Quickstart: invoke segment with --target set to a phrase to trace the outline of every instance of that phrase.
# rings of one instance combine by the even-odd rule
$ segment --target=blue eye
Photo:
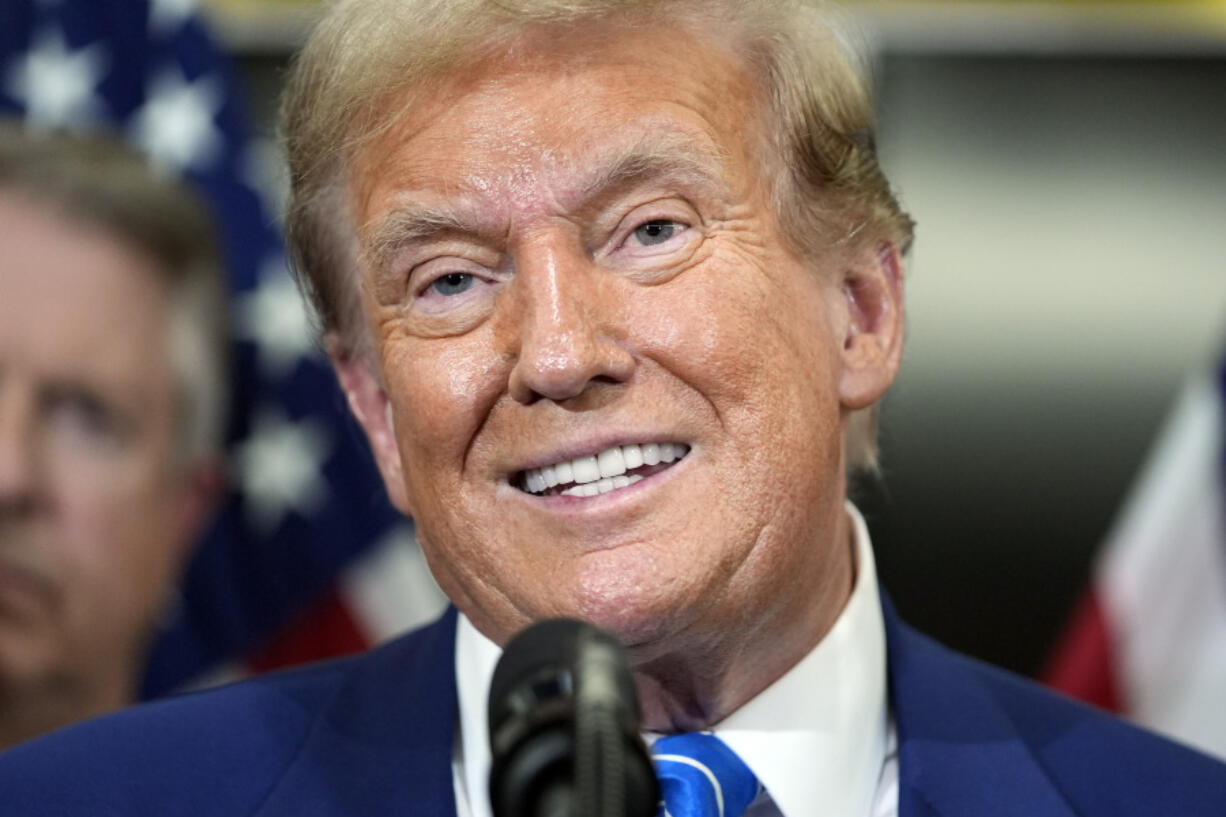
[[[440,295],[447,297],[460,294],[471,288],[474,282],[474,276],[469,273],[450,273],[437,278],[429,287]]]
[[[680,224],[670,220],[651,220],[634,229],[633,234],[642,246],[651,246],[664,243],[674,236]]]

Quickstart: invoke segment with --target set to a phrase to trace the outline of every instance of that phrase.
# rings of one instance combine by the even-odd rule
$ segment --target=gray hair
[[[178,425],[182,453],[190,460],[221,449],[228,398],[229,359],[224,270],[208,210],[185,185],[150,168],[140,156],[118,140],[98,134],[86,137],[57,132],[29,133],[17,121],[0,121],[0,190],[15,191],[101,229],[151,258],[168,289],[172,311],[167,339],[181,414]]]
[[[794,249],[808,257],[841,243],[890,240],[905,254],[913,238],[913,222],[901,209],[876,159],[872,102],[859,61],[821,3],[802,0],[386,0],[338,0],[321,21],[294,65],[281,112],[292,183],[287,219],[292,269],[326,330],[351,352],[364,353],[369,342],[362,318],[357,282],[358,250],[353,225],[337,215],[347,211],[343,188],[348,165],[358,148],[394,122],[432,78],[533,26],[568,25],[599,19],[630,26],[666,21],[731,42],[762,83],[768,113],[764,170],[779,223]],[[876,406],[850,416],[847,446],[849,465],[870,469],[876,466]]]

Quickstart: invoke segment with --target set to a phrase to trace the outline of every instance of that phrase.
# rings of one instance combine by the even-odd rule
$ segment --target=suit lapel
[[[259,817],[384,817],[400,813],[423,817],[455,817],[455,803],[451,764],[457,713],[454,669],[455,611],[451,608],[437,623],[356,660],[327,706],[323,708],[295,760],[273,788],[258,813]],[[887,637],[889,692],[899,740],[899,817],[1073,817],[1073,812],[1052,784],[1006,714],[965,660],[906,627],[882,594]]]
[[[451,763],[457,708],[454,670],[455,610],[451,607],[437,623],[357,659],[329,703],[322,709],[297,756],[258,811],[259,817],[388,817],[393,814],[419,817],[455,817],[455,804]]]
[[[904,626],[883,593],[883,606],[887,634],[889,689],[899,740],[899,817],[976,817],[987,814],[997,817],[1073,817],[1072,810],[1048,778],[1002,708],[970,668],[971,663]]]

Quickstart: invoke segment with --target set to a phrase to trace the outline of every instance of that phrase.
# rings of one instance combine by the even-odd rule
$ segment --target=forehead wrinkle
[[[724,194],[730,192],[724,153],[697,134],[651,130],[652,122],[639,122],[635,130],[645,130],[635,141],[601,151],[594,160],[588,155],[548,147],[537,152],[536,162],[513,161],[499,173],[472,173],[449,183],[454,200],[433,206],[422,201],[428,195],[407,193],[396,196],[408,201],[380,217],[362,240],[362,259],[376,271],[385,269],[394,254],[405,245],[452,236],[475,236],[494,241],[504,237],[519,214],[527,221],[540,209],[578,210],[590,203],[636,185],[662,180]],[[504,195],[512,204],[503,220],[489,215],[506,209],[497,201]]]
[[[725,157],[713,146],[688,134],[672,133],[647,133],[629,146],[610,152],[596,164],[596,172],[579,188],[580,201],[587,202],[613,191],[659,178],[682,182],[697,187],[725,190],[729,187],[726,171]]]

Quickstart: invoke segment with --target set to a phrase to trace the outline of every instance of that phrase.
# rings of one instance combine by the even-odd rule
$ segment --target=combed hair
[[[177,424],[182,453],[191,459],[221,449],[228,397],[229,357],[224,271],[211,219],[205,207],[185,185],[152,169],[138,154],[117,139],[101,134],[82,136],[59,132],[29,132],[18,121],[0,121],[0,192],[14,193],[102,231],[151,259],[170,296],[171,310],[167,340],[181,415]]]
[[[458,65],[478,59],[530,26],[569,26],[588,20],[603,20],[630,27],[667,21],[731,46],[762,85],[766,114],[763,171],[782,230],[796,252],[809,257],[855,241],[890,241],[905,254],[912,242],[913,222],[901,209],[879,165],[875,151],[873,106],[861,63],[823,3],[798,0],[366,0],[335,1],[294,63],[283,104],[282,119],[292,185],[286,220],[292,266],[300,286],[320,318],[324,331],[342,339],[350,353],[366,353],[370,340],[362,319],[358,281],[358,246],[344,191],[346,168],[356,151],[412,107],[416,94],[428,94],[430,80]],[[855,413],[849,420],[848,461],[852,467],[876,469],[876,406]]]

